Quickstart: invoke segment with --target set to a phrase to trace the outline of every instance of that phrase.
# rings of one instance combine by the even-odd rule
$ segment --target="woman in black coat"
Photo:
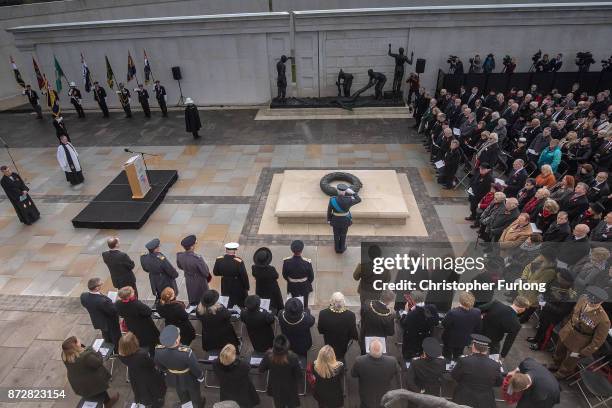
[[[284,304],[280,288],[278,284],[279,275],[274,266],[270,265],[272,258],[272,254],[269,248],[262,247],[255,252],[253,257],[254,265],[252,265],[252,274],[256,282],[256,287],[255,292],[261,299],[270,299],[270,310],[275,313],[283,309]]]
[[[444,159],[444,166],[440,170],[440,174],[438,178],[438,183],[443,185],[443,187],[449,189],[453,187],[455,176],[460,164],[462,158],[461,151],[459,148],[460,144],[456,139],[453,139],[450,144],[450,150],[445,154]]]
[[[215,290],[207,290],[204,294],[200,303],[197,308],[197,315],[202,325],[202,347],[204,351],[220,350],[228,344],[232,344],[237,348],[239,345],[239,341],[231,323],[231,317],[232,313],[221,304],[217,302],[219,298],[219,293]]]
[[[104,367],[102,357],[99,353],[88,347],[83,346],[75,336],[71,336],[62,343],[62,352],[61,357],[66,367],[68,380],[72,388],[76,394],[89,400],[103,402],[106,408],[111,408],[117,401],[120,395],[116,394],[111,398],[107,391],[109,387],[111,376],[110,372]]]
[[[174,289],[170,287],[167,287],[162,291],[159,303],[156,310],[161,317],[165,319],[165,326],[173,325],[179,328],[180,334],[181,344],[189,346],[195,337],[195,330],[190,321],[188,313],[186,311],[185,305],[183,302],[176,300]]]
[[[315,378],[315,382],[313,396],[317,401],[320,408],[338,408],[344,406],[343,383],[344,367],[343,363],[337,361],[333,348],[328,345],[324,345],[319,351],[318,356],[313,365],[313,374]]]
[[[199,138],[198,132],[201,127],[201,123],[198,110],[196,106],[191,98],[186,98],[185,102],[187,106],[186,105],[185,112],[185,117],[186,131],[192,133],[194,138]]]
[[[275,408],[291,408],[300,406],[300,402],[298,394],[298,384],[301,379],[302,373],[297,356],[289,350],[289,340],[283,335],[279,335],[274,339],[273,348],[264,357],[259,367],[259,372],[264,372],[269,371],[269,378],[267,390],[267,394],[273,398]]]
[[[123,317],[129,331],[135,334],[141,346],[148,348],[150,353],[154,353],[155,346],[159,343],[159,331],[154,323],[152,319],[152,310],[147,305],[136,299],[133,288],[128,286],[120,289],[118,295],[119,299],[115,304],[118,314]]]
[[[159,408],[163,407],[166,390],[166,386],[163,375],[155,366],[153,361],[146,351],[140,348],[137,337],[133,333],[128,332],[119,340],[119,359],[128,369],[128,377],[134,396],[133,402],[154,408]]]
[[[308,309],[305,310],[301,300],[296,298],[290,298],[285,305],[285,309],[279,313],[279,322],[282,333],[288,338],[292,351],[301,356],[305,357],[312,346],[312,339],[310,329],[315,324],[315,318],[309,313]]]
[[[220,384],[220,401],[235,401],[242,408],[250,408],[259,404],[260,399],[253,384],[249,375],[250,371],[250,364],[237,358],[235,345],[227,344],[221,351],[218,358],[213,363],[213,369]]]
[[[246,308],[241,313],[241,319],[245,325],[254,350],[257,352],[263,353],[271,348],[274,337],[274,330],[273,328],[275,320],[274,315],[267,311],[260,309],[260,298],[256,295],[251,295],[246,298],[245,303]]]

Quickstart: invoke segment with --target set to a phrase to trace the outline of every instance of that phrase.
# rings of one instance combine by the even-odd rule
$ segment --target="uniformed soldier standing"
[[[290,248],[294,255],[283,259],[282,277],[287,281],[287,292],[293,297],[298,297],[303,296],[304,303],[304,307],[308,309],[308,301],[309,293],[313,291],[312,284],[314,277],[314,273],[310,259],[301,256],[305,244],[300,240],[294,240],[291,244]]]
[[[352,216],[350,212],[350,207],[361,202],[361,198],[345,184],[340,183],[337,187],[338,195],[330,198],[327,211],[327,221],[333,228],[335,253],[343,253],[346,249],[346,237],[348,232],[348,228],[352,225]]]
[[[130,99],[131,95],[129,91],[129,90],[124,87],[123,83],[119,83],[119,91],[118,89],[117,93],[119,96],[120,102],[126,115],[126,118],[131,118],[132,116],[130,104]]]
[[[451,372],[451,377],[458,383],[455,389],[453,398],[453,402],[462,405],[467,405],[474,408],[496,408],[495,396],[493,388],[501,385],[503,381],[503,375],[501,371],[501,365],[488,356],[489,345],[491,341],[488,337],[481,335],[473,334],[472,338],[471,355],[459,358],[457,363]]]
[[[178,296],[178,288],[175,280],[178,276],[178,273],[166,257],[160,252],[160,240],[156,238],[147,243],[145,246],[149,252],[145,254],[141,255],[140,261],[142,267],[145,272],[149,273],[149,278],[153,295],[156,297],[156,304],[159,299],[163,290],[167,287],[170,287],[174,289],[176,295]]]
[[[93,92],[94,98],[99,105],[102,111],[104,119],[109,117],[109,113],[108,108],[106,102],[106,93],[103,87],[99,86],[99,85],[98,81],[94,82],[94,87]]]
[[[197,240],[195,235],[189,235],[182,240],[181,245],[186,251],[177,253],[177,264],[178,268],[184,271],[186,288],[188,299],[190,305],[197,305],[200,301],[203,295],[209,288],[208,283],[212,278],[207,265],[202,256],[194,252],[195,245]]]
[[[194,408],[204,408],[206,400],[200,390],[200,384],[204,379],[204,372],[199,365],[196,357],[191,348],[180,345],[180,335],[179,330],[176,326],[168,325],[163,330],[160,336],[160,345],[157,346],[154,358],[155,363],[166,374],[165,378],[167,386],[175,388],[181,404],[191,401]]]
[[[160,85],[160,81],[156,79],[154,89],[156,98],[162,113],[163,118],[168,116],[167,112],[166,97],[166,91],[164,86]]]
[[[432,337],[428,337],[423,340],[422,345],[423,352],[422,356],[412,359],[407,370],[407,388],[411,391],[420,393],[424,390],[425,394],[440,396],[442,378],[445,372],[446,361],[442,356],[442,349],[438,340]]]
[[[42,109],[38,101],[39,101],[39,97],[37,93],[32,89],[30,84],[28,84],[23,92],[23,94],[27,96],[29,101],[37,115],[37,119],[41,119],[43,118],[42,113]]]
[[[562,380],[573,373],[579,359],[590,356],[599,349],[607,337],[611,324],[606,312],[601,305],[609,298],[604,289],[594,286],[589,286],[574,308],[569,320],[559,333],[559,340],[553,358],[556,366],[549,369],[555,372],[555,377]]]
[[[235,304],[243,309],[245,298],[247,297],[249,289],[249,282],[248,277],[244,263],[242,259],[236,256],[236,251],[239,247],[239,244],[235,242],[225,244],[226,253],[216,259],[213,269],[214,276],[221,276],[221,295],[230,297],[227,306],[230,310]]]
[[[70,102],[74,107],[77,113],[79,118],[85,118],[85,114],[83,108],[81,104],[82,96],[80,90],[76,88],[75,82],[70,82],[70,87],[68,93],[70,98]]]
[[[142,107],[144,113],[147,118],[151,117],[150,107],[148,102],[149,96],[148,91],[144,88],[143,84],[138,84],[138,88],[134,90],[137,92],[139,101]]]

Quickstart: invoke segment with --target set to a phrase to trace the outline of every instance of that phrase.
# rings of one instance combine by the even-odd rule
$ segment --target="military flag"
[[[33,56],[33,65],[38,84],[38,86],[41,91],[46,87],[46,83],[40,70],[39,66]]]
[[[82,53],[81,54],[82,72],[83,76],[84,86],[86,92],[90,92],[92,86],[91,73],[89,69]]]
[[[143,50],[144,52],[144,68],[145,80],[145,84],[148,85],[153,77],[151,67],[145,50]]]
[[[12,56],[10,56],[10,62],[12,66],[13,69],[16,82],[22,87],[25,88],[25,83],[21,76],[20,72]]]
[[[47,100],[48,107],[50,108],[52,113],[55,118],[61,115],[61,111],[57,94],[57,92],[50,87],[47,78],[43,73],[43,78],[45,85]]]
[[[110,88],[112,89],[114,85],[114,74],[108,58],[109,57],[105,56],[106,64],[107,78],[107,82]]]
[[[61,92],[62,88],[62,84],[61,80],[63,76],[65,79],[65,75],[56,57],[54,55],[55,78],[56,76],[55,83],[57,92]]]
[[[129,51],[128,52],[128,63],[127,76],[127,80],[128,82],[132,80],[132,79],[136,77],[136,68],[133,60]]]

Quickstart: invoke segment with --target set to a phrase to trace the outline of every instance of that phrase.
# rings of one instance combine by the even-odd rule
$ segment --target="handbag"
[[[310,387],[314,387],[316,383],[316,378],[313,372],[314,368],[312,362],[307,364],[306,371],[306,380]]]

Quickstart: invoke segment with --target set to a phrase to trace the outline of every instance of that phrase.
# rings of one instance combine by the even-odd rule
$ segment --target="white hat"
[[[185,104],[192,104],[194,103],[192,99],[188,97],[185,100]]]
[[[69,85],[72,87],[76,86],[75,82],[72,81],[72,83],[71,81]]]
[[[235,242],[230,242],[225,244],[225,248],[229,250],[235,250],[239,248],[239,244]]]

